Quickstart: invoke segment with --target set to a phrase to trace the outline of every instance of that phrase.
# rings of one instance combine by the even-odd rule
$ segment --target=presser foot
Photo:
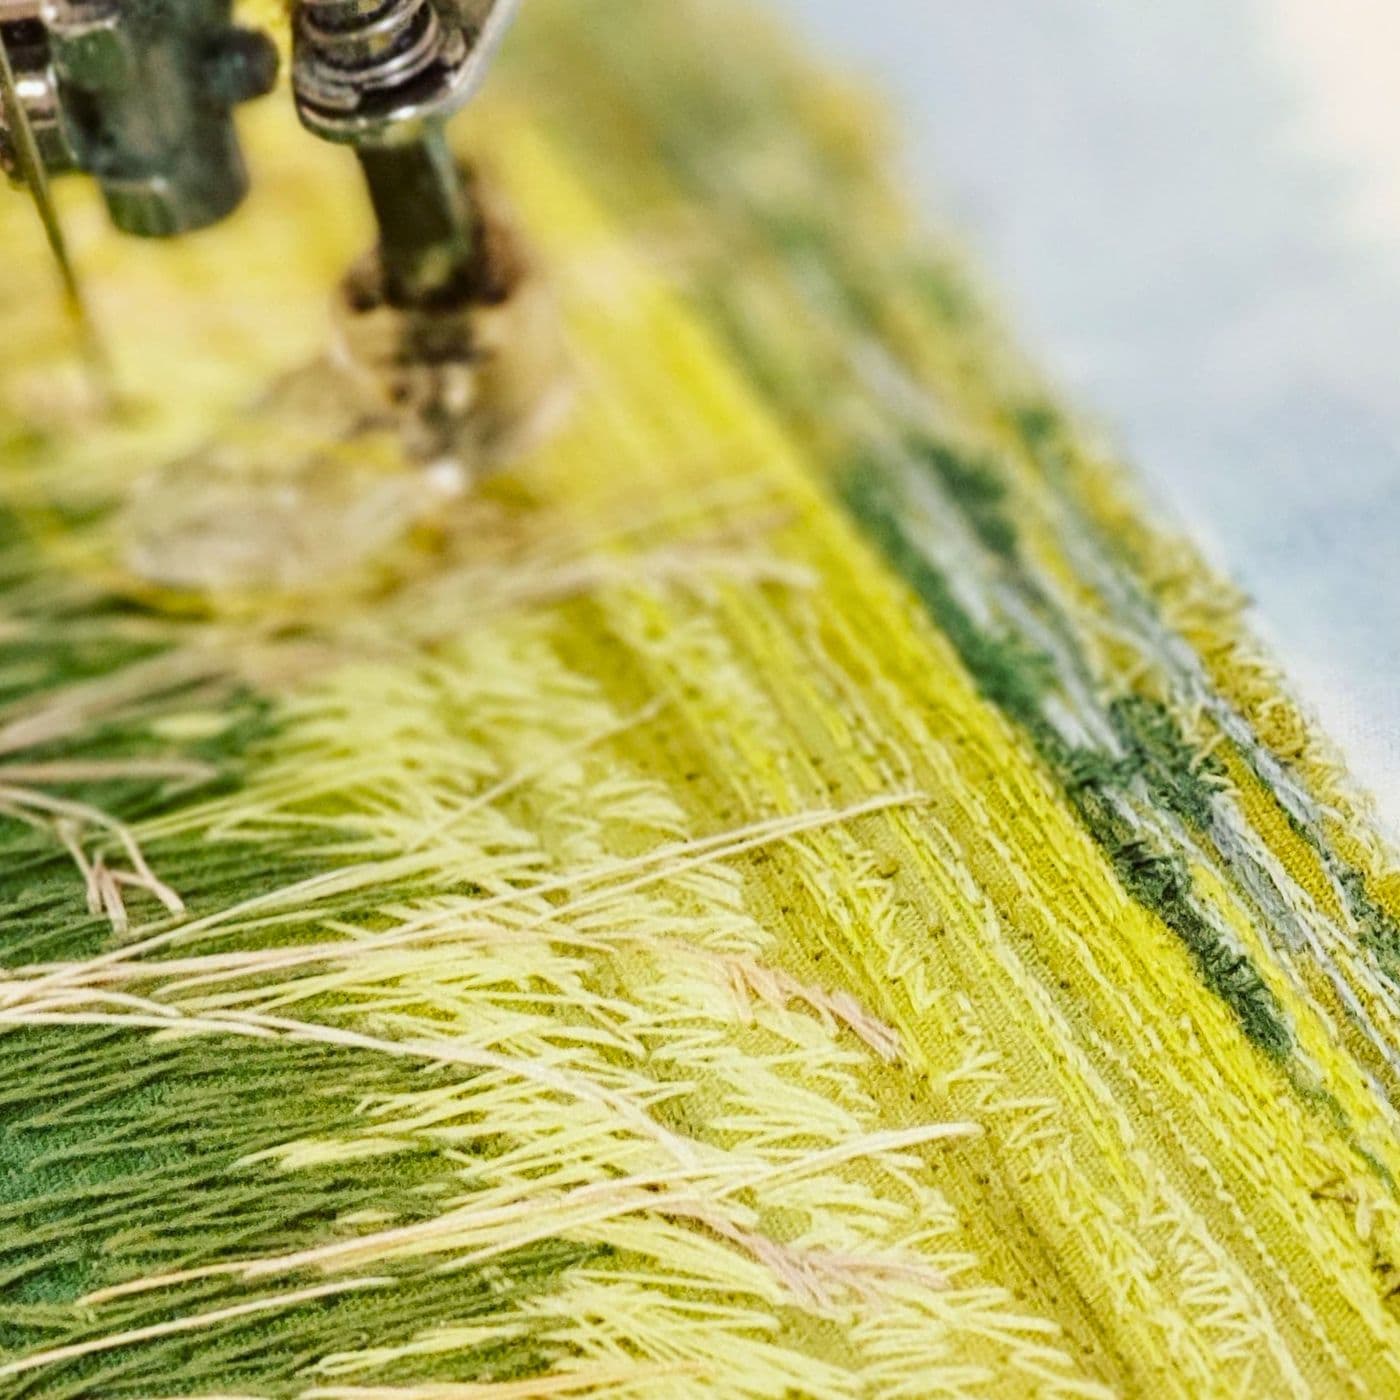
[[[334,302],[333,360],[381,416],[395,424],[408,454],[418,462],[455,465],[474,478],[520,456],[543,437],[559,416],[567,377],[559,315],[550,289],[502,208],[474,180],[472,204],[477,217],[476,254],[460,291],[405,305],[390,294],[381,257],[371,252],[348,272]]]
[[[351,269],[333,297],[333,333],[327,353],[281,377],[215,440],[152,474],[134,492],[119,521],[126,567],[146,585],[175,593],[241,595],[343,591],[348,576],[361,574],[381,582],[424,531],[452,529],[453,509],[485,474],[519,458],[547,437],[567,410],[570,384],[560,319],[548,282],[508,217],[488,192],[478,192],[479,264],[462,294],[407,308],[388,302],[378,254],[369,254]]]

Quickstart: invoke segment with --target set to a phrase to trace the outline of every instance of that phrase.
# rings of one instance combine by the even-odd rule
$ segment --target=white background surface
[[[1018,334],[1080,406],[1098,417],[1208,549],[1258,600],[1257,620],[1296,683],[1400,830],[1400,0],[769,0],[807,29],[830,61],[866,72],[903,112],[909,170],[935,217],[956,225]]]

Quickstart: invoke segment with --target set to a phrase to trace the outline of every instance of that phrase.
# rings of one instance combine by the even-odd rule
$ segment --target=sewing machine
[[[242,409],[229,443],[217,428],[206,446],[158,468],[134,488],[123,527],[125,565],[137,580],[183,590],[260,589],[327,577],[392,534],[374,500],[398,491],[404,529],[420,524],[494,467],[515,461],[560,422],[569,398],[568,358],[551,286],[498,189],[457,162],[446,141],[445,120],[473,95],[517,7],[516,0],[293,0],[290,86],[301,121],[315,136],[352,148],[362,170],[378,234],[375,246],[329,287],[329,333],[323,353],[266,381]],[[138,238],[174,238],[225,220],[249,191],[233,115],[241,104],[275,88],[280,54],[270,36],[234,23],[232,0],[0,0],[0,77],[5,95],[0,164],[34,195],[94,364],[93,383],[106,361],[71,265],[48,187],[49,176],[80,172],[96,181],[115,227]],[[386,485],[379,473],[386,439],[397,444],[402,481]],[[330,559],[306,542],[312,536],[339,541]],[[120,402],[120,384],[102,400]]]
[[[10,69],[0,133],[0,162],[12,179],[39,189],[50,175],[81,171],[97,180],[115,225],[141,237],[173,237],[217,223],[238,207],[248,188],[232,114],[241,103],[269,92],[277,80],[278,52],[268,35],[235,25],[228,0],[0,0],[0,35]],[[472,96],[516,7],[516,0],[294,0],[291,86],[301,120],[316,136],[353,147],[363,169],[378,226],[385,298],[395,306],[440,302],[466,295],[474,264],[474,218],[469,185],[444,144],[443,121]]]

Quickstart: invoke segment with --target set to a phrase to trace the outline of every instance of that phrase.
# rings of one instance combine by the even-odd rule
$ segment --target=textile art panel
[[[951,253],[908,222],[866,99],[813,70],[744,9],[698,0],[534,0],[463,138],[526,230],[568,327],[573,403],[545,445],[465,499],[440,500],[382,444],[271,408],[266,387],[324,344],[327,291],[368,237],[343,169],[272,109],[251,120],[260,196],[232,230],[155,254],[112,237],[87,203],[66,210],[126,396],[116,407],[87,391],[58,312],[30,295],[49,270],[22,203],[1,209],[4,473],[0,573],[0,1395],[354,1398],[1394,1395],[1400,1392],[1400,878],[1352,786],[1244,628],[1239,598],[1139,505],[1131,480],[1008,350]],[[315,564],[282,587],[179,592],[142,584],[133,561],[199,545],[177,474],[143,491],[152,468],[182,459],[197,485],[296,462],[293,530],[260,545]]]

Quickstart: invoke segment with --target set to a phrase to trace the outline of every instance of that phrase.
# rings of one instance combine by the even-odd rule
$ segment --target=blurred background
[[[1256,623],[1400,832],[1400,7],[1395,0],[970,0],[766,0],[805,31],[830,62],[866,73],[901,112],[909,177],[935,219],[954,225],[1015,332],[1057,383],[1118,440],[1164,502],[1257,601]]]

